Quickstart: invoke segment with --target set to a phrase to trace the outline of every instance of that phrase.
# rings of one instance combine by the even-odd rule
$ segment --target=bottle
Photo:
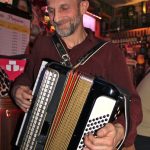
[[[141,48],[140,53],[144,55],[144,59],[148,58],[147,57],[147,53],[149,45],[148,41],[147,40],[147,36],[144,32],[144,34],[141,44]]]
[[[147,25],[147,18],[146,14],[142,14],[141,19],[142,27],[146,27]]]
[[[145,70],[145,59],[143,54],[141,53],[140,52],[137,56],[137,61],[136,59],[137,62],[135,74],[136,85],[138,85],[144,76]]]

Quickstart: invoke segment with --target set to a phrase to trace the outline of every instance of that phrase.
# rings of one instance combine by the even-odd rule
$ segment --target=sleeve
[[[108,75],[108,80],[116,84],[122,88],[126,90],[130,93],[131,98],[130,105],[130,120],[129,131],[126,139],[124,145],[126,147],[131,145],[135,143],[134,142],[137,132],[137,127],[140,123],[142,120],[142,110],[140,97],[138,95],[133,84],[128,68],[126,64],[125,58],[120,48],[112,43],[110,48],[106,47],[111,50],[108,56],[108,62],[109,62],[107,66],[108,68],[108,72],[107,77]],[[121,123],[124,127],[125,126],[124,119],[123,115],[118,118],[117,122]]]

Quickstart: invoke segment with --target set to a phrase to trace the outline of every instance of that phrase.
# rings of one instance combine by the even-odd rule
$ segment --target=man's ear
[[[88,0],[84,0],[80,2],[80,12],[82,15],[86,13],[89,6],[89,1]]]

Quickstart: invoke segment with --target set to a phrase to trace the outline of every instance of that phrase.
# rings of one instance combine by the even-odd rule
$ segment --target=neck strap
[[[76,65],[73,66],[73,69],[76,69],[78,66],[83,65],[95,54],[103,47],[108,43],[110,42],[108,41],[109,42],[101,41],[89,51],[83,56],[80,58],[79,59]]]
[[[61,64],[63,64],[65,66],[72,67],[72,65],[70,61],[70,58],[63,44],[59,38],[55,33],[52,37],[52,40],[57,50],[57,51],[59,54],[61,58]]]
[[[59,38],[55,33],[52,37],[53,42],[60,56],[62,61],[61,60],[61,64],[63,64],[65,66],[72,67],[70,68],[75,69],[81,65],[83,65],[95,54],[103,47],[108,43],[110,42],[108,41],[109,42],[101,41],[89,51],[77,61],[77,64],[73,66],[70,61],[70,58],[63,44]]]

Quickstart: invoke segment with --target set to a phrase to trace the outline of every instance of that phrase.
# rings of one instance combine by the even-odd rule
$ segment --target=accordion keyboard
[[[21,150],[33,150],[35,147],[36,143],[36,139],[39,134],[41,130],[41,127],[43,123],[43,121],[46,115],[46,112],[45,114],[48,104],[49,104],[55,87],[57,82],[58,76],[57,72],[54,70],[46,70],[39,90],[37,95],[36,102],[34,105],[32,112],[33,115],[32,116],[30,119],[25,135],[23,139],[23,144],[21,146]]]

